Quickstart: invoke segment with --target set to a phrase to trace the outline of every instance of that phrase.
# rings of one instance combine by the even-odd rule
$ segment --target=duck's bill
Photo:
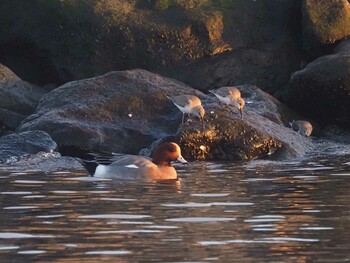
[[[240,109],[240,119],[244,118],[243,117],[243,111],[244,110]]]
[[[179,162],[183,164],[187,164],[188,162],[180,155],[177,160]]]

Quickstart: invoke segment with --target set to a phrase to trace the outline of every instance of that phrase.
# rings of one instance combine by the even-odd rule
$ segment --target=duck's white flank
[[[105,165],[99,164],[96,168],[94,176],[97,177],[103,177],[104,175],[105,173],[106,175],[107,167],[108,169],[107,165]]]

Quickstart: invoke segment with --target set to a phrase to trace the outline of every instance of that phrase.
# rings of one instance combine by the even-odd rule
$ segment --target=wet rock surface
[[[155,142],[147,149],[143,149],[140,154],[147,155],[151,155],[156,146],[165,141],[177,141],[181,147],[184,155],[187,159],[210,160],[248,160],[258,158],[284,159],[300,157],[314,149],[314,144],[312,140],[304,137],[292,130],[289,126],[288,120],[295,115],[278,101],[266,93],[260,90],[255,86],[244,85],[237,87],[241,90],[243,99],[249,102],[245,108],[243,115],[243,119],[240,119],[238,110],[232,112],[222,107],[212,95],[206,96],[204,106],[207,112],[205,119],[205,128],[203,131],[200,120],[192,119],[178,129],[175,135],[163,138]]]
[[[86,150],[131,153],[137,153],[141,148],[145,147],[158,138],[171,134],[177,127],[176,121],[180,113],[167,97],[182,94],[192,94],[200,96],[204,96],[201,92],[194,90],[180,82],[162,77],[158,75],[142,70],[111,72],[103,76],[68,83],[45,95],[40,102],[35,113],[23,121],[17,130],[21,131],[39,129],[48,132],[60,147],[73,147]]]
[[[44,152],[48,153],[57,150],[57,145],[46,132],[37,130],[30,131],[15,133],[0,137],[0,163],[7,163],[9,164],[17,161],[23,157],[37,154],[39,152]]]
[[[350,129],[350,81],[350,54],[349,50],[350,42],[346,41],[340,45],[335,54],[324,56],[317,59],[309,64],[303,69],[294,73],[291,78],[287,92],[284,98],[285,103],[299,112],[304,114],[308,118],[317,121],[320,125],[325,126],[334,124],[347,129]]]
[[[56,152],[49,153],[45,152],[38,152],[40,153],[25,156],[21,158],[17,161],[13,163],[1,164],[0,162],[0,172],[21,172],[30,171],[31,173],[35,173],[40,172],[49,173],[61,171],[78,172],[82,172],[83,174],[87,174],[86,170],[80,162],[75,158],[67,156],[61,156],[60,153]]]
[[[24,118],[34,112],[38,102],[41,97],[45,92],[44,90],[38,87],[20,79],[19,77],[8,68],[1,64],[0,65],[0,122],[4,125],[9,129],[14,130]]]
[[[232,118],[229,114],[214,113],[209,118],[207,117],[206,129],[202,132],[200,126],[189,123],[178,131],[176,137],[183,151],[183,155],[191,159],[214,160],[243,160],[267,157],[269,154],[282,147],[282,142],[276,139],[244,121]]]
[[[103,76],[68,83],[45,95],[40,102],[36,112],[24,120],[17,130],[22,131],[41,129],[49,133],[61,148],[69,147],[91,151],[102,151],[137,154],[139,150],[148,146],[153,142],[163,138],[173,137],[181,145],[185,158],[194,159],[223,160],[228,159],[251,159],[264,157],[278,152],[280,158],[284,158],[300,156],[312,148],[312,142],[300,136],[284,125],[289,118],[288,112],[282,110],[280,103],[269,95],[252,86],[239,86],[244,98],[249,102],[243,114],[243,120],[239,119],[239,113],[229,111],[221,106],[213,95],[206,95],[187,86],[183,83],[142,70],[111,72]],[[181,122],[182,114],[168,98],[179,94],[190,94],[199,96],[206,111],[204,131],[199,120],[194,118],[179,128]]]
[[[59,171],[77,171],[75,172],[84,171],[86,174],[86,171],[82,164],[75,158],[67,156],[62,156],[57,150],[57,145],[46,132],[37,130],[15,133],[0,137],[0,172],[22,172],[24,171],[49,173]]]

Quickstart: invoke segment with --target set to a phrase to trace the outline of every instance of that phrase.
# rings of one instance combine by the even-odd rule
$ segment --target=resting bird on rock
[[[302,135],[307,137],[311,135],[313,128],[310,122],[302,120],[300,120],[294,121],[293,119],[292,123],[290,123],[291,128],[295,131]]]

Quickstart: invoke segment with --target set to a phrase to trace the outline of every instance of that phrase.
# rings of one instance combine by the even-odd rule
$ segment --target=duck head
[[[187,164],[187,161],[182,157],[181,152],[179,145],[173,142],[167,142],[161,144],[157,147],[152,159],[152,160],[155,164],[160,165],[170,166],[172,162],[177,161],[184,164]]]

